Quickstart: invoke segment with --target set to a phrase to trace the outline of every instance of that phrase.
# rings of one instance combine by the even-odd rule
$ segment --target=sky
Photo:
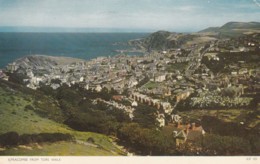
[[[192,32],[215,26],[221,26],[230,21],[239,21],[246,22],[255,21],[260,22],[260,0],[0,0],[0,26],[11,26],[18,27],[22,26],[45,27],[85,28],[100,28],[104,29],[108,28],[133,30],[142,32],[149,31],[166,30],[180,32]]]

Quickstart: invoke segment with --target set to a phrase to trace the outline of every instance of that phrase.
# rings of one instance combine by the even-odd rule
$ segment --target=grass
[[[76,140],[86,141],[90,136],[95,140],[95,144],[102,148],[90,147],[69,142],[64,142],[49,144],[44,144],[42,149],[35,149],[34,151],[19,149],[8,149],[1,153],[7,155],[55,155],[61,152],[61,155],[121,155],[124,153],[114,145],[109,137],[101,134],[89,132],[80,132],[72,129],[65,125],[40,116],[31,110],[25,110],[25,105],[32,105],[33,101],[33,97],[27,96],[19,92],[11,91],[5,88],[0,88],[0,135],[7,132],[14,131],[20,134],[48,133],[53,133],[57,132],[62,133],[68,133],[74,136]]]
[[[157,83],[155,82],[150,81],[148,82],[142,87],[150,89],[157,88],[160,84],[161,83]]]
[[[173,72],[177,70],[181,71],[186,69],[188,65],[188,62],[183,62],[181,63],[176,63],[167,65],[166,70],[166,71]]]
[[[8,149],[4,151],[0,151],[0,155],[4,155],[13,156],[11,155],[20,156],[24,155],[27,156],[87,156],[109,156],[116,155],[116,153],[114,154],[111,152],[102,149],[89,146],[82,145],[71,142],[56,142],[56,143],[49,144],[51,143],[46,143],[39,145],[31,145],[24,147],[20,147]]]

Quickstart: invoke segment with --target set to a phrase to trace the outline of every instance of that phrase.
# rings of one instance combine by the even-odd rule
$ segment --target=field
[[[142,87],[150,89],[156,88],[161,85],[159,84],[161,83],[153,82],[150,81],[148,82]]]
[[[170,72],[175,72],[177,70],[182,71],[186,69],[188,65],[188,62],[184,62],[180,63],[176,63],[168,65],[167,64],[166,70]]]
[[[19,92],[4,88],[0,88],[0,135],[7,132],[14,131],[20,134],[50,133],[66,133],[70,134],[74,137],[76,141],[80,141],[80,143],[72,142],[67,142],[45,143],[41,144],[40,147],[33,145],[28,145],[24,147],[16,147],[8,149],[2,148],[0,150],[0,155],[123,155],[125,154],[112,143],[112,139],[104,135],[96,133],[88,132],[82,132],[76,131],[71,129],[65,125],[40,116],[31,110],[28,110],[24,107],[32,104],[34,98],[28,95],[25,95]],[[95,142],[93,145],[84,144],[90,136],[93,138]]]

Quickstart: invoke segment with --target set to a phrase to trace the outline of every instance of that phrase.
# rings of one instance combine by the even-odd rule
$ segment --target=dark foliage
[[[34,111],[34,107],[30,105],[26,105],[24,108],[25,111],[32,110],[30,111]]]
[[[259,57],[258,52],[232,52],[234,53],[226,52],[222,52],[224,53],[219,53],[217,56],[219,57],[219,61],[215,60],[209,60],[205,55],[202,59],[202,64],[205,64],[213,73],[230,72],[230,70],[228,69],[231,64],[235,64],[239,61],[244,61],[247,63],[257,63],[255,62],[259,61]]]
[[[137,108],[136,106],[136,109],[133,114],[134,114],[134,117],[133,122],[135,122],[142,126],[143,127],[149,128],[153,128],[156,127],[156,122],[157,124],[156,117],[157,109],[152,107],[147,106],[142,104],[139,104]]]
[[[19,136],[17,132],[7,132],[7,133],[0,135],[0,145],[5,146],[14,146],[18,145],[19,140]]]
[[[175,153],[175,144],[174,139],[170,136],[165,135],[159,131],[157,130],[142,128],[139,124],[135,123],[128,123],[130,124],[125,124],[120,128],[118,137],[119,137],[123,144],[127,146],[128,148],[133,150],[138,153],[144,155],[171,155]]]
[[[36,143],[49,142],[66,141],[72,141],[73,139],[73,138],[70,134],[56,133],[42,133],[38,134],[24,134],[20,136],[19,140],[19,144],[25,144]]]
[[[202,154],[207,155],[248,155],[252,154],[250,144],[248,141],[240,137],[228,136],[211,135],[213,134],[209,135],[207,135],[203,138],[202,149]]]
[[[49,133],[31,134],[25,134],[18,136],[20,135],[16,132],[10,132],[0,135],[0,145],[5,146],[15,146],[19,144],[24,144],[37,143],[48,142],[67,141],[71,141],[73,140],[73,136],[69,135],[71,134],[55,133]]]
[[[65,121],[65,124],[69,125],[72,128],[81,131],[89,131],[102,133],[107,134],[109,134],[116,131],[117,127],[116,126],[117,122],[116,122],[115,118],[108,116],[105,115],[107,114],[103,111],[95,110],[90,110],[90,111],[83,113],[75,115]]]
[[[136,88],[138,88],[142,86],[148,82],[149,82],[150,79],[147,77],[144,78],[144,79],[139,82],[136,86]]]
[[[91,137],[90,136],[87,140],[87,142],[91,143],[95,143],[95,140]]]
[[[203,127],[206,132],[220,135],[229,136],[239,136],[244,137],[249,133],[251,133],[245,127],[237,123],[233,122],[225,122],[215,117],[211,116],[203,116],[201,122]]]

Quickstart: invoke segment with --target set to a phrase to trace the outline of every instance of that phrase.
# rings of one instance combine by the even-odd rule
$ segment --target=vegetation
[[[165,135],[159,131],[151,129],[143,128],[139,125],[136,123],[132,123],[128,124],[124,124],[119,131],[119,137],[126,146],[130,149],[137,150],[140,154],[147,155],[173,155],[175,152],[175,144],[174,139],[170,136]]]
[[[144,87],[150,89],[152,89],[157,87],[161,84],[160,83],[152,82],[150,81],[143,86]]]
[[[73,142],[68,142],[62,141],[60,142],[50,143],[34,144],[26,146],[22,146],[18,147],[15,149],[7,149],[4,151],[0,151],[0,155],[11,156],[13,155],[18,156],[87,156],[113,156],[118,154],[103,149],[98,147],[94,147],[83,145],[85,144],[80,144]]]
[[[245,67],[249,67],[249,65],[252,69],[253,67],[257,68],[259,59],[259,56],[257,51],[253,51],[255,52],[235,52],[229,53],[231,52],[225,52],[219,53],[218,52],[217,57],[219,57],[219,60],[211,60],[207,57],[205,55],[202,59],[202,64],[204,64],[214,73],[229,73],[233,70],[230,67],[230,65],[235,65],[239,62],[237,61],[242,61],[246,62]]]
[[[175,72],[177,70],[181,71],[181,72],[185,70],[188,65],[188,62],[183,62],[179,63],[174,63],[168,64],[166,70],[170,72]]]
[[[208,134],[203,138],[202,145],[201,145],[203,149],[201,150],[207,155],[248,155],[252,154],[251,149],[251,147],[249,141],[244,139],[240,137],[228,136],[222,136],[210,134]]]
[[[253,130],[249,131],[242,125],[235,123],[228,123],[213,117],[211,118],[204,117],[200,122],[209,134],[203,140],[195,143],[187,143],[178,148],[171,133],[167,133],[157,128],[157,124],[156,117],[157,109],[144,105],[140,102],[134,113],[135,118],[131,121],[125,112],[114,107],[98,101],[93,101],[101,97],[108,99],[112,98],[113,94],[105,90],[99,93],[92,91],[82,91],[76,86],[71,87],[63,86],[57,90],[53,90],[47,87],[43,87],[37,91],[27,90],[18,86],[14,89],[9,86],[15,84],[0,83],[0,116],[1,122],[0,131],[1,137],[4,136],[12,141],[2,140],[7,144],[1,146],[18,146],[18,150],[8,149],[0,152],[1,155],[39,155],[43,154],[60,155],[112,155],[125,154],[110,142],[110,139],[102,134],[115,136],[120,144],[126,146],[129,150],[141,155],[194,155],[198,152],[205,155],[242,154],[246,151],[251,153],[258,154],[257,144],[259,144],[259,140]],[[244,120],[247,125],[252,124],[246,120],[257,120],[259,113],[252,113],[248,111],[237,113],[235,110],[229,114],[233,121]],[[224,111],[212,110],[212,115],[217,114],[221,116],[227,115]],[[24,148],[19,148],[19,144],[24,144],[33,149],[35,153]],[[53,151],[59,148],[65,149],[59,153]],[[202,118],[199,110],[198,115],[194,120]],[[35,143],[40,144],[41,149],[39,149]],[[194,151],[191,151],[190,147],[195,147]],[[71,146],[72,151],[65,147]],[[221,151],[228,148],[231,151]],[[22,89],[27,95],[20,92]],[[207,143],[211,140],[215,141],[212,143]],[[237,144],[239,142],[243,143],[241,145]],[[88,148],[84,151],[84,146]],[[223,145],[218,148],[217,145]],[[74,142],[70,142],[72,138]],[[209,115],[209,113],[204,114]]]
[[[101,134],[94,133],[90,132],[81,132],[74,130],[70,128],[64,124],[58,122],[62,122],[65,118],[59,105],[52,97],[45,96],[41,92],[33,91],[29,89],[18,86],[16,87],[11,87],[16,85],[12,83],[0,82],[0,121],[1,119],[0,128],[0,135],[6,133],[13,132],[14,142],[17,137],[16,133],[20,136],[28,136],[24,138],[26,138],[30,136],[34,136],[38,134],[45,134],[43,133],[52,134],[59,133],[64,134],[68,134],[77,140],[85,141],[91,137],[95,140],[95,145],[98,145],[100,148],[91,147],[83,145],[79,145],[76,143],[58,142],[54,144],[46,144],[45,142],[41,144],[43,148],[39,150],[37,147],[33,147],[34,151],[38,152],[38,155],[54,155],[59,153],[54,151],[55,147],[65,148],[63,149],[68,150],[60,154],[63,155],[68,155],[72,154],[79,155],[120,155],[124,154],[121,150],[114,146],[110,138]],[[1,155],[7,154],[12,155],[18,155],[22,154],[27,155],[37,155],[28,150],[21,149],[15,150],[11,148],[0,152]],[[44,113],[40,114],[35,111],[39,108],[38,104],[41,104],[41,110],[56,109],[60,109],[56,111],[48,111],[51,112],[56,113],[57,116],[62,115],[56,122],[53,116],[49,118],[50,113]],[[71,148],[74,152],[69,151],[65,146],[69,146],[75,146]],[[59,137],[55,135],[51,138],[58,139]],[[14,110],[17,114],[11,114]],[[78,147],[80,151],[76,151],[76,147]],[[84,146],[88,150],[83,151]],[[39,103],[35,103],[35,101],[40,101]],[[50,147],[50,150],[48,151],[47,147]]]
[[[0,135],[0,145],[3,146],[15,146],[23,144],[23,145],[26,144],[37,143],[48,142],[67,141],[72,141],[73,139],[73,138],[70,134],[56,133],[49,133],[31,134],[25,134],[18,136],[20,135],[16,132],[10,132]]]

